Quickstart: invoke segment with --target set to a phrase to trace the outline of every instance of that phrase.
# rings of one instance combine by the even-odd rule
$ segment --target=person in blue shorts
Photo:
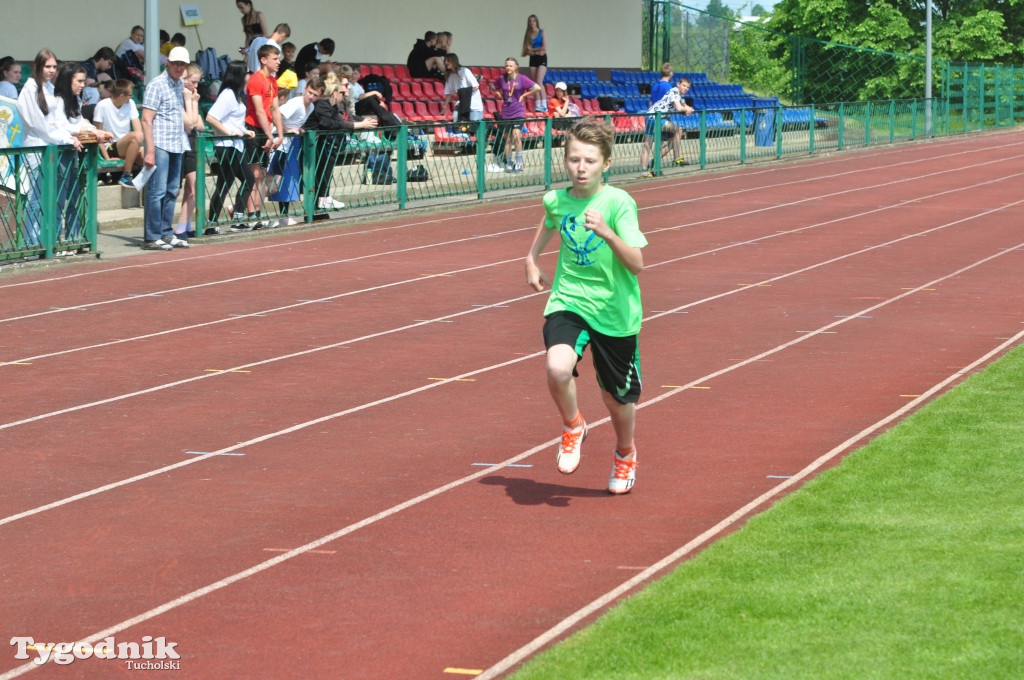
[[[563,419],[562,437],[555,461],[560,472],[571,475],[580,464],[581,448],[588,427],[578,407],[576,385],[577,365],[589,345],[598,382],[615,431],[616,447],[607,490],[614,495],[628,493],[634,485],[637,463],[634,441],[636,406],[642,389],[638,337],[643,317],[638,276],[643,267],[642,248],[648,244],[639,227],[636,202],[625,191],[604,184],[603,175],[610,168],[614,131],[610,123],[584,118],[569,130],[565,147],[564,164],[572,183],[569,188],[548,192],[543,199],[545,215],[539,224],[525,262],[527,283],[540,292],[550,280],[551,290],[545,310],[544,336],[548,389]],[[540,254],[556,234],[561,238],[554,278],[549,280],[539,264]]]

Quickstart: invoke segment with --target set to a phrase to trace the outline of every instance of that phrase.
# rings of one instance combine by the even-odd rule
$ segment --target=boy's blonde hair
[[[611,159],[614,140],[614,129],[611,122],[589,116],[581,119],[572,126],[567,134],[566,148],[572,140],[593,145],[599,148],[605,161]]]
[[[110,91],[111,97],[116,97],[122,95],[133,95],[134,84],[131,80],[125,79],[117,79],[110,87]]]

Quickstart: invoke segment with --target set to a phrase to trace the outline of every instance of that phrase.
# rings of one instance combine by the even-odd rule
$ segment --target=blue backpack
[[[394,183],[395,179],[390,157],[389,153],[370,152],[367,156],[366,161],[366,168],[363,179],[364,185],[368,181],[374,184],[385,185]]]

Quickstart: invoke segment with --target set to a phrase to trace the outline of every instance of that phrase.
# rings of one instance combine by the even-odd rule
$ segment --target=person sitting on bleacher
[[[658,102],[674,87],[671,81],[674,75],[673,67],[670,62],[663,62],[660,72],[661,76],[660,80],[651,85],[649,106]]]
[[[437,46],[437,34],[432,31],[427,31],[422,39],[418,39],[409,54],[407,60],[407,66],[410,76],[414,78],[437,78],[444,82],[443,68],[444,70],[443,58],[446,51]]]
[[[684,115],[690,115],[695,111],[684,97],[690,86],[690,81],[686,78],[681,78],[675,88],[670,89],[662,98],[650,107],[647,114],[663,113],[680,113]],[[673,152],[676,157],[673,164],[679,166],[686,165],[687,161],[681,154],[682,127],[668,121],[666,116],[662,116],[662,137],[664,142],[666,134],[670,136]],[[643,172],[641,178],[654,177],[654,172],[647,170],[654,140],[654,116],[649,115],[646,124],[644,141],[640,156],[641,168]]]
[[[324,60],[333,55],[336,43],[331,38],[325,38],[317,43],[310,43],[303,46],[295,57],[296,73],[301,77],[308,73],[310,63],[314,63],[319,67],[319,77],[325,77],[327,73],[336,71],[338,65]]]
[[[389,110],[389,96],[392,91],[387,79],[384,75],[368,74],[367,78],[374,76],[369,80],[364,79],[360,65],[354,64],[348,67],[349,74],[350,92],[349,96],[352,106],[349,112],[351,116],[377,116],[379,126],[400,126],[402,121]],[[345,75],[344,65],[338,75]]]
[[[22,74],[22,68],[20,63],[11,57],[4,57],[0,62],[0,95],[10,99],[17,100],[19,93],[17,87],[20,83]]]
[[[124,169],[120,181],[121,185],[132,186],[133,173],[143,141],[143,135],[139,113],[133,98],[133,83],[125,78],[113,82],[110,98],[104,99],[97,104],[93,116],[93,123],[97,128],[110,132],[113,136],[112,143],[99,145],[100,152],[104,159],[119,158],[124,159]]]
[[[106,47],[100,47],[92,58],[81,63],[86,72],[86,83],[82,98],[84,105],[97,105],[101,98],[98,88],[99,83],[113,80],[111,70],[117,58],[112,48]]]
[[[572,101],[567,92],[567,85],[563,82],[557,82],[554,87],[554,96],[548,102],[547,106],[548,116],[554,118],[579,117],[581,114],[579,105]]]

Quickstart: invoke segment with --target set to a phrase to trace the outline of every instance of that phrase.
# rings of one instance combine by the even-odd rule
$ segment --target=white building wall
[[[292,29],[291,41],[299,46],[330,36],[338,45],[334,57],[336,61],[370,63],[404,63],[413,43],[427,30],[447,30],[455,34],[452,49],[464,64],[500,66],[508,55],[519,57],[528,14],[537,14],[548,39],[550,68],[630,68],[639,66],[641,51],[641,5],[639,0],[556,0],[549,2],[508,3],[496,0],[396,0],[392,2],[351,2],[347,0],[255,0],[254,7],[264,13],[272,30],[275,24],[286,21]],[[83,60],[104,45],[116,48],[135,24],[144,25],[145,0],[2,0],[0,8],[0,56],[8,54],[27,62],[43,47],[51,48],[61,60]],[[232,0],[197,0],[204,23],[196,28],[183,26],[180,3],[160,0],[160,27],[172,34],[181,31],[187,38],[187,47],[194,55],[201,45],[235,57],[243,39],[239,12]]]

